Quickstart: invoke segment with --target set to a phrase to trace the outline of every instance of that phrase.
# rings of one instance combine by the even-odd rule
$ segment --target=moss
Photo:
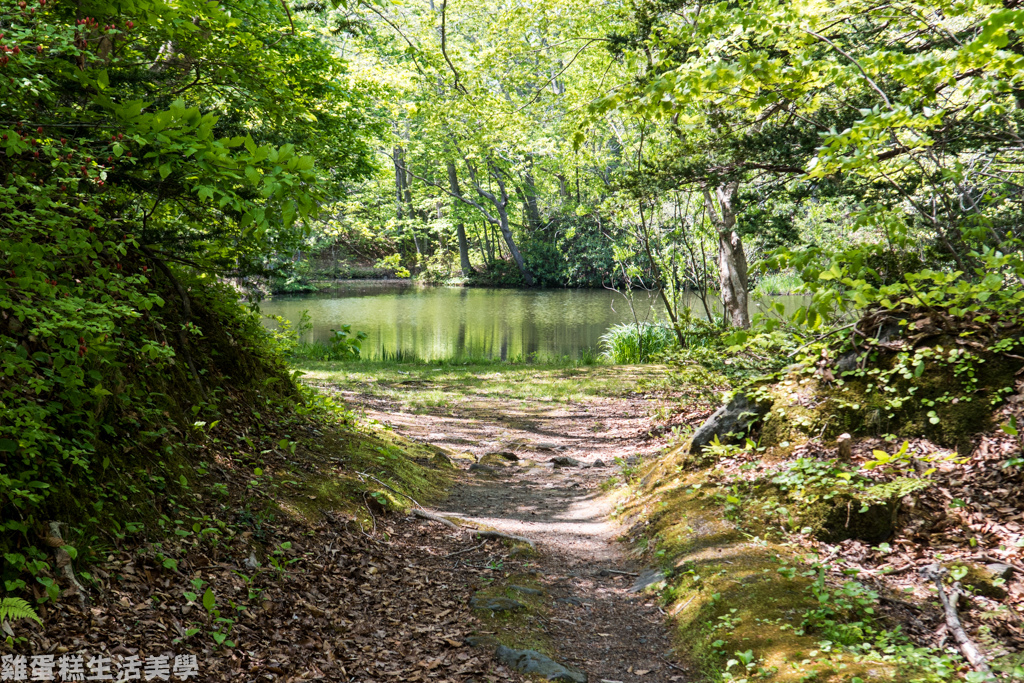
[[[972,590],[979,595],[998,600],[1004,599],[1008,594],[1004,586],[1005,582],[1000,582],[997,576],[984,566],[976,563],[969,562],[967,563],[958,563],[966,569],[967,573],[959,580],[962,585]]]
[[[492,467],[500,467],[502,468],[510,466],[510,462],[505,458],[499,454],[495,453],[489,453],[480,458],[479,464]]]
[[[732,522],[718,494],[727,492],[708,485],[710,470],[678,474],[687,456],[685,449],[674,449],[650,466],[651,484],[623,504],[623,513],[647,522],[647,554],[656,551],[668,576],[661,598],[674,624],[676,650],[697,666],[703,679],[719,680],[736,654],[751,651],[755,659],[749,672],[743,672],[743,664],[735,664],[727,671],[739,679],[766,677],[773,681],[795,683],[808,680],[846,682],[857,676],[864,681],[911,681],[917,675],[901,671],[892,663],[822,647],[823,635],[800,630],[805,612],[819,605],[809,590],[809,580],[798,575],[791,579],[779,573],[781,559],[789,557],[794,549],[751,536]],[[845,506],[836,501],[819,509],[822,523],[830,521],[835,509],[843,508],[845,528]]]
[[[494,597],[511,598],[523,604],[526,608],[505,612],[494,612],[487,610],[474,610],[482,626],[476,635],[491,636],[487,638],[480,638],[480,642],[492,644],[497,643],[516,649],[532,649],[553,657],[557,655],[545,626],[551,610],[546,592],[535,574],[518,573],[505,576],[499,580],[478,589],[474,595],[481,597]],[[516,590],[513,586],[527,589],[527,591]]]
[[[864,435],[895,434],[903,438],[926,437],[940,445],[968,454],[973,446],[971,437],[992,428],[992,410],[1001,390],[1013,385],[1015,374],[1024,364],[1018,360],[983,352],[974,354],[958,354],[955,362],[926,361],[920,374],[911,373],[909,378],[897,373],[886,385],[879,385],[880,371],[892,370],[899,357],[894,353],[874,354],[869,368],[822,391],[819,412],[833,417],[824,436],[830,439],[843,432]],[[953,340],[941,340],[935,348],[958,348]]]
[[[823,416],[816,406],[819,383],[812,379],[795,376],[767,388],[766,392],[772,400],[771,408],[764,418],[760,433],[759,444],[768,448],[770,455],[776,458],[787,456],[797,446],[807,442],[810,437],[820,433]]]
[[[317,449],[302,452],[302,468],[270,473],[278,496],[278,505],[282,510],[291,511],[311,520],[318,520],[326,512],[343,512],[366,517],[368,505],[382,511],[387,508],[402,510],[408,509],[414,500],[421,503],[435,500],[441,497],[451,482],[449,468],[428,467],[437,456],[434,449],[405,439],[391,432],[337,431],[327,432],[318,440]],[[369,478],[361,478],[359,473],[370,470],[379,482]]]
[[[816,537],[829,543],[838,543],[851,538],[875,544],[888,540],[894,531],[899,501],[890,501],[883,503],[866,503],[854,495],[843,492],[834,495],[830,498],[821,497],[811,504],[797,508],[800,527],[810,527]]]

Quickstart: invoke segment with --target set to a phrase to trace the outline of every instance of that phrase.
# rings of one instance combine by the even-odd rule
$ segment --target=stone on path
[[[476,471],[481,472],[485,474],[495,474],[496,472],[495,468],[477,463],[474,463],[469,466],[469,471]]]
[[[555,467],[582,467],[583,465],[581,462],[573,458],[566,456],[559,456],[550,460]]]
[[[659,570],[649,569],[639,574],[629,592],[634,593],[639,592],[652,585],[665,581],[666,577],[664,573]]]
[[[603,468],[609,466],[602,460],[598,459],[593,464],[592,462],[591,467],[596,468]]]
[[[543,654],[534,650],[519,650],[499,645],[495,653],[498,660],[521,673],[541,676],[550,681],[562,681],[566,683],[586,683],[587,677],[585,673],[573,667],[560,664]]]
[[[507,450],[503,450],[490,453],[483,457],[492,456],[497,456],[506,460],[515,462],[520,460],[519,456],[513,452]]]

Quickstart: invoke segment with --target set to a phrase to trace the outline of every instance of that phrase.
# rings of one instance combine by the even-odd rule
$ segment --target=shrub
[[[672,329],[667,326],[647,323],[625,323],[610,328],[608,332],[600,338],[600,344],[605,356],[619,364],[649,363],[654,357],[669,350],[676,345],[676,338]]]

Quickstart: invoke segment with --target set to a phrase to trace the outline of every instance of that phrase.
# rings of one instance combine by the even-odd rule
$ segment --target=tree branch
[[[886,95],[870,76],[859,62],[853,57],[840,48],[832,41],[824,36],[807,29],[801,29],[806,33],[815,37],[831,46],[836,51],[846,58],[855,65],[869,84],[881,97],[887,106],[892,109],[892,104]]]

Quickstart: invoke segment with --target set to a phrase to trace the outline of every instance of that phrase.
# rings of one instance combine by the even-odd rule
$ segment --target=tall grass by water
[[[599,340],[605,356],[616,364],[634,364],[651,362],[654,357],[671,349],[677,342],[674,331],[667,326],[648,323],[624,323],[612,327]]]
[[[775,295],[784,295],[796,293],[803,282],[799,276],[794,272],[788,271],[761,274],[757,277],[755,286],[752,293],[756,295],[768,296]]]

